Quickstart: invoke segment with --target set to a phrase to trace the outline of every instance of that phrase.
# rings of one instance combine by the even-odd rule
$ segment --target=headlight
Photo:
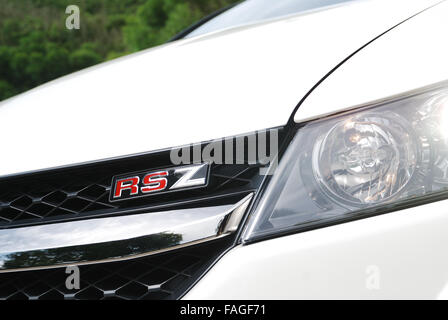
[[[400,97],[359,107],[342,113],[300,125],[271,180],[254,213],[250,218],[243,236],[245,242],[276,234],[312,228],[349,219],[358,218],[393,210],[442,197],[448,188],[448,88],[445,84],[423,89]]]

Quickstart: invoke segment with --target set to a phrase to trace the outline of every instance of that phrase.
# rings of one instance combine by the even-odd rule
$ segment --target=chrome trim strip
[[[235,231],[253,196],[251,193],[234,205],[223,205],[210,207],[175,210],[160,212],[68,222],[13,229],[0,230],[0,273],[75,265],[96,263],[130,259],[163,252],[211,240],[225,236]]]

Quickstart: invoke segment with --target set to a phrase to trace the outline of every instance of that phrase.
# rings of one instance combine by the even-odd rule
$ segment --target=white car
[[[275,1],[247,0],[193,26],[167,44],[108,62],[51,82],[0,104],[0,135],[3,141],[0,162],[0,299],[415,299],[443,299],[448,297],[448,208],[448,47],[448,1],[431,0],[279,0]]]

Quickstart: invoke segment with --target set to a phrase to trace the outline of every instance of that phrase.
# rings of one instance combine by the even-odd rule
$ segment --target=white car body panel
[[[448,79],[448,43],[443,40],[446,35],[445,30],[448,30],[448,2],[443,2],[436,7],[422,13],[383,36],[354,56],[346,63],[341,66],[329,77],[325,80],[311,93],[300,107],[294,118],[297,123],[351,107],[424,87]]]
[[[379,216],[234,248],[224,256],[187,295],[185,299],[290,299],[448,299],[448,254],[445,249],[448,238],[448,201],[445,200]],[[354,105],[385,97],[447,79],[448,71],[446,60],[448,53],[448,45],[443,41],[448,25],[448,2],[444,2],[401,25],[383,36],[358,53],[332,74],[315,90],[298,110],[294,120],[299,122]]]
[[[366,0],[333,7],[272,22],[224,31],[179,41],[97,66],[50,83],[0,104],[0,133],[3,151],[0,163],[0,177],[8,175],[156,150],[258,130],[285,124],[299,101],[326,73],[351,53],[389,28],[437,2],[433,0]]]
[[[397,212],[390,213],[375,217],[234,248],[224,256],[183,299],[397,299],[426,299],[447,298],[448,278],[448,253],[446,249],[448,238],[448,201],[442,201]]]

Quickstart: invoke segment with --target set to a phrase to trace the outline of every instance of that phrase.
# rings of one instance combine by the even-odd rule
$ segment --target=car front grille
[[[214,198],[222,198],[240,193],[247,193],[256,188],[254,179],[258,172],[259,165],[237,165],[233,166],[215,165],[211,167],[210,184],[205,190],[192,190],[188,192],[182,191],[176,194],[164,195],[112,203],[109,202],[110,183],[113,175],[111,172],[103,173],[101,177],[96,177],[93,173],[71,172],[57,173],[53,175],[34,179],[25,178],[17,182],[8,181],[0,182],[2,194],[0,196],[0,227],[9,227],[50,222],[96,216],[117,215],[121,213],[133,213],[140,210],[147,212],[168,208],[174,206],[186,205]]]
[[[70,167],[10,177],[0,178],[0,229],[29,225],[33,225],[95,217],[145,212],[158,211],[174,207],[191,206],[206,201],[221,201],[226,202],[226,197],[248,194],[257,189],[262,179],[259,173],[260,163],[259,159],[254,163],[250,163],[246,160],[240,164],[235,158],[235,164],[212,164],[210,170],[210,178],[207,187],[194,190],[180,191],[175,193],[155,195],[148,197],[116,202],[108,202],[112,177],[116,175],[143,170],[149,170],[168,167],[172,166],[169,151],[158,152]]]
[[[67,277],[71,274],[66,274],[66,268],[58,268],[41,270],[0,273],[0,300],[102,300],[117,299],[146,300],[179,299],[204,271],[229,244],[229,239],[223,239],[208,243],[161,254],[128,260],[79,266],[80,272],[80,289],[67,289],[66,284]]]
[[[113,202],[109,201],[112,177],[123,174],[171,167],[170,151],[167,150],[18,175],[0,178],[0,232],[20,232],[21,228],[36,226],[46,227],[76,220],[111,218],[118,216],[172,212],[178,210],[234,205],[259,189],[264,178],[260,173],[266,159],[248,159],[247,142],[243,157],[233,150],[234,158],[233,164],[210,163],[209,182],[206,187]],[[51,255],[51,250],[37,250],[40,256],[34,255],[34,251],[12,252],[7,247],[0,257],[0,300],[21,299],[39,300],[70,299],[76,300],[93,299],[178,299],[203,275],[205,271],[222,253],[233,245],[235,235],[231,234],[188,247],[178,247],[168,252],[140,257],[128,256],[127,260],[115,261],[115,257],[125,257],[110,255],[111,259],[100,260],[92,258],[79,259],[76,245],[65,260],[80,267],[81,288],[77,290],[66,289],[67,276],[65,267],[41,261]],[[244,136],[246,142],[254,136],[257,140],[256,133]],[[283,139],[283,130],[279,128],[279,140]],[[25,269],[34,266],[39,259],[38,269]],[[106,246],[95,246],[100,249],[107,252]],[[208,143],[201,143],[201,149],[205,148]],[[222,161],[229,158],[224,153]]]

